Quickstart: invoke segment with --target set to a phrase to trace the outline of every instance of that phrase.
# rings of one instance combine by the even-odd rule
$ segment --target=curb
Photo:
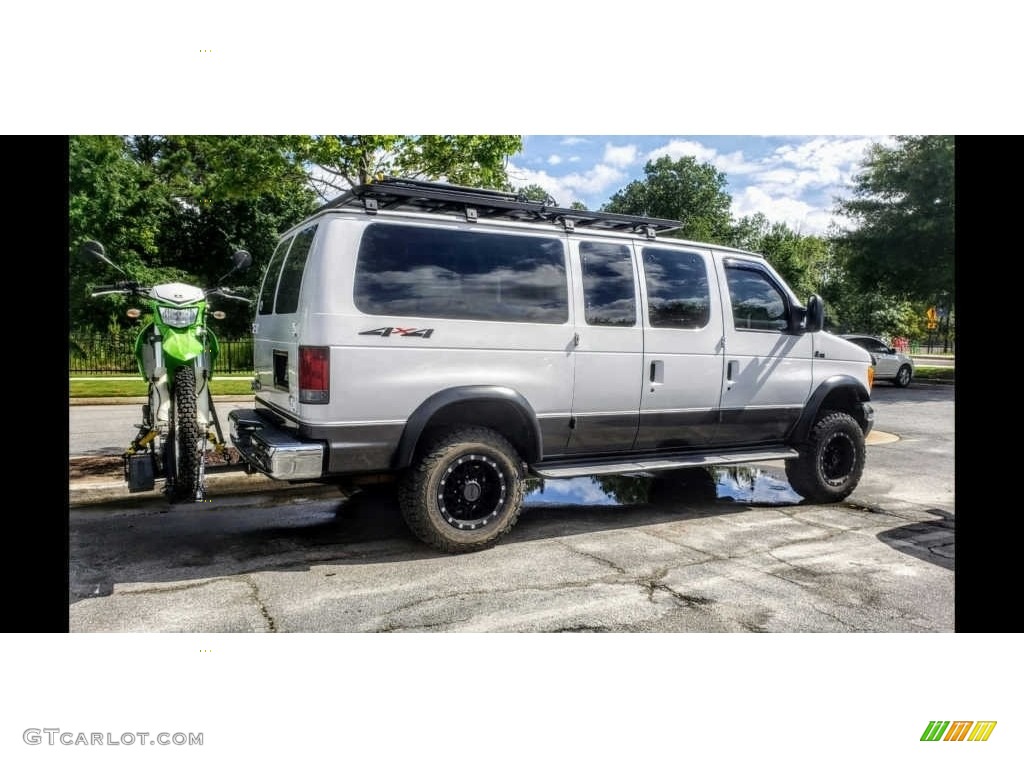
[[[164,500],[159,478],[155,490],[132,493],[128,491],[127,482],[112,475],[100,478],[80,481],[69,484],[69,507],[89,506],[130,499],[140,501]],[[287,481],[273,480],[259,473],[249,474],[240,469],[235,472],[227,472],[207,475],[206,486],[209,495],[250,494],[287,489],[332,487],[328,483],[291,483]]]

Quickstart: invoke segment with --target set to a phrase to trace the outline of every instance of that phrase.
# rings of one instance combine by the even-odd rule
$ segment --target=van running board
[[[798,458],[798,451],[781,446],[762,450],[726,451],[709,454],[666,454],[631,460],[592,460],[580,462],[562,460],[538,463],[530,467],[533,472],[543,478],[556,479],[582,476],[655,472],[692,467],[751,463],[755,462]]]

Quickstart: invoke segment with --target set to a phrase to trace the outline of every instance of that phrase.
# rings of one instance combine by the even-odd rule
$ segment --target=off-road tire
[[[836,411],[824,412],[811,430],[807,439],[799,448],[800,458],[786,460],[786,475],[793,489],[809,503],[835,503],[845,498],[857,487],[864,468],[866,455],[864,436],[859,424],[848,413]]]
[[[902,365],[898,371],[896,376],[893,381],[895,386],[903,388],[910,385],[912,378],[912,372],[909,365]]]
[[[171,497],[175,501],[195,501],[201,489],[201,450],[200,441],[202,434],[197,421],[196,388],[196,369],[189,363],[178,368],[175,374],[174,389],[174,417],[175,421],[174,438],[168,448],[174,451],[174,476]]]
[[[523,471],[518,452],[504,437],[492,430],[480,427],[463,427],[447,430],[432,439],[399,481],[399,506],[409,528],[417,538],[439,551],[452,554],[472,552],[488,548],[513,528],[520,514],[523,497]]]

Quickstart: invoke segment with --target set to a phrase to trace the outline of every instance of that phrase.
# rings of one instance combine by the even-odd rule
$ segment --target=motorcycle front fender
[[[176,368],[175,363],[184,363],[189,362],[202,355],[204,351],[204,344],[196,335],[194,329],[187,329],[181,332],[171,329],[163,331],[163,352],[168,364],[168,368]]]

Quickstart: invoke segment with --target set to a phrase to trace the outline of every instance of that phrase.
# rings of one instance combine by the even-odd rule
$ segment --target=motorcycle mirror
[[[253,260],[251,255],[248,251],[240,250],[234,253],[232,257],[233,266],[232,271],[243,271],[247,269],[251,266]]]
[[[220,310],[216,310],[212,312],[213,319],[222,320],[226,318],[226,313]]]
[[[248,251],[240,250],[234,253],[231,258],[232,262],[232,268],[217,280],[218,284],[222,283],[229,276],[238,271],[245,271],[252,263],[252,256]]]
[[[106,256],[104,246],[96,241],[90,240],[85,242],[80,246],[79,251],[80,256],[102,261],[123,274],[128,275],[125,271]]]
[[[79,253],[84,256],[91,258],[96,258],[106,261],[105,250],[102,244],[96,241],[89,240],[85,242],[80,246]]]

